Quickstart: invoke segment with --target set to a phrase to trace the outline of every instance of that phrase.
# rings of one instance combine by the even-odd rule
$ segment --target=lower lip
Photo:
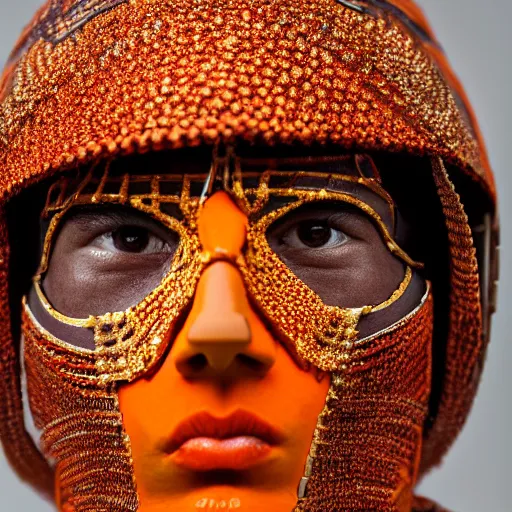
[[[231,470],[241,470],[249,468],[257,464],[270,453],[271,449],[270,445],[258,438],[250,436],[239,436],[222,440],[203,437],[190,439],[181,446],[173,455],[174,462],[181,467],[195,471],[206,471],[222,469]]]

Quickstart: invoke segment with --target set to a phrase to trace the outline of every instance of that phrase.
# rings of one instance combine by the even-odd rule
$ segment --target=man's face
[[[323,332],[322,343],[333,346],[338,371],[344,356],[342,345],[350,346],[391,326],[419,306],[426,286],[415,270],[407,281],[409,261],[392,242],[397,223],[393,202],[380,187],[376,176],[366,176],[376,185],[371,187],[359,172],[373,170],[369,159],[265,159],[252,157],[240,160],[240,184],[248,202],[244,204],[235,186],[218,185],[202,195],[210,165],[201,160],[168,157],[135,159],[131,164],[116,163],[109,176],[103,174],[102,197],[69,206],[54,229],[40,286],[53,310],[72,319],[99,317],[138,306],[144,314],[136,318],[144,326],[153,314],[153,326],[145,331],[135,322],[135,331],[149,333],[166,347],[151,361],[116,381],[122,424],[129,439],[140,506],[142,511],[247,509],[291,510],[296,505],[298,489],[331,385],[332,360],[323,351],[310,355],[302,334],[312,328],[313,309],[321,304],[321,316],[332,313],[358,319],[342,333]],[[54,336],[81,350],[99,351],[99,338],[108,350],[108,329],[84,328],[64,322],[44,308],[34,289],[28,303],[39,323]],[[182,200],[162,207],[162,197],[177,192]],[[194,286],[178,311],[172,309],[191,282]],[[197,271],[182,275],[183,267],[198,259]],[[195,206],[189,212],[183,202],[183,189],[190,188],[187,201]],[[125,201],[108,200],[106,194],[120,195],[124,185]],[[277,171],[262,184],[266,169]],[[174,287],[177,276],[184,279],[182,287]]]

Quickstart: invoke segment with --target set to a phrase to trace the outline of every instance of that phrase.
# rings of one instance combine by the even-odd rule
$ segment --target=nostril
[[[197,373],[200,372],[205,369],[208,364],[208,360],[204,354],[196,354],[188,359],[187,364],[189,368],[193,373]]]
[[[265,372],[267,368],[266,364],[253,357],[249,356],[245,354],[238,354],[236,357],[237,362],[244,367],[249,369],[256,373],[260,373]]]

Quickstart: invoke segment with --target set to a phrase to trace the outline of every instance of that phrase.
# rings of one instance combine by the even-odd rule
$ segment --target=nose
[[[200,277],[191,310],[180,333],[177,338],[173,349],[176,368],[185,378],[235,377],[260,376],[266,374],[275,362],[276,343],[270,336],[252,335],[262,331],[261,321],[251,308],[241,273],[232,262],[240,253],[245,240],[247,219],[224,192],[218,192],[207,201],[198,221],[199,235],[205,253],[217,255],[229,255],[210,264]]]
[[[207,268],[199,281],[196,295],[190,315],[190,322],[186,322],[185,327],[186,335],[181,348],[176,355],[176,367],[183,376],[196,378],[221,376],[230,377],[254,375],[262,375],[268,372],[275,360],[275,348],[272,341],[252,339],[252,332],[248,313],[250,308],[240,273],[229,263],[220,260]]]

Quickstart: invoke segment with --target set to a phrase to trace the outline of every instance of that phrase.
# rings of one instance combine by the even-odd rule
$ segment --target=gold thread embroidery
[[[219,259],[227,260],[239,268],[244,278],[248,291],[264,312],[272,321],[290,352],[324,370],[344,369],[346,365],[347,349],[351,347],[358,334],[357,327],[361,316],[383,309],[398,300],[410,284],[412,273],[410,266],[422,267],[419,263],[412,261],[396,244],[380,215],[362,200],[348,193],[294,188],[272,188],[268,186],[273,175],[283,178],[311,176],[352,181],[354,177],[324,173],[266,171],[262,173],[242,173],[242,161],[231,151],[226,158],[213,161],[211,175],[112,175],[108,164],[98,180],[90,170],[82,182],[58,181],[59,187],[51,187],[45,214],[54,214],[46,239],[41,269],[46,268],[54,236],[63,217],[73,206],[94,203],[126,204],[151,216],[180,235],[180,243],[168,273],[160,284],[137,305],[126,310],[83,319],[69,318],[54,310],[41,287],[42,272],[33,279],[37,294],[47,312],[59,321],[78,327],[93,329],[97,356],[96,366],[104,383],[137,378],[154,366],[167,347],[173,326],[180,313],[193,296],[196,284],[205,266]],[[404,279],[388,299],[379,305],[356,308],[343,308],[324,305],[320,297],[295,276],[269,247],[266,237],[267,228],[279,218],[307,202],[339,200],[357,207],[374,220],[390,251],[407,263]],[[197,231],[197,216],[205,200],[204,196],[190,197],[192,184],[201,184],[204,191],[220,184],[223,188],[231,187],[232,193],[254,220],[249,222],[246,252],[239,256],[205,253],[201,247]],[[290,198],[293,202],[258,218],[259,214],[271,196]],[[161,210],[164,204],[172,204],[179,208],[183,216],[181,220]],[[150,193],[130,194],[130,185],[149,183]],[[244,188],[244,179],[258,179],[258,188]],[[118,186],[118,193],[105,193],[107,182]],[[165,183],[173,186],[175,193],[165,194],[161,191]],[[56,201],[52,203],[50,195],[56,195]],[[251,205],[248,197],[257,197]]]

